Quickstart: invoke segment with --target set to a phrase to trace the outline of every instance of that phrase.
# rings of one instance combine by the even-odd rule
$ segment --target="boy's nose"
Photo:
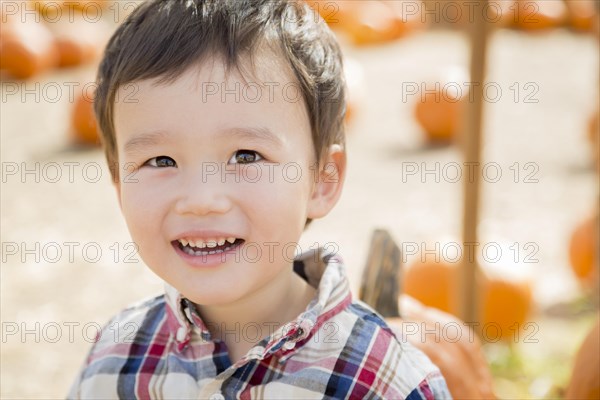
[[[179,214],[192,214],[201,215],[225,213],[231,208],[231,201],[227,193],[227,185],[214,177],[203,181],[200,179],[187,179],[182,185],[181,190],[175,205],[175,211]]]

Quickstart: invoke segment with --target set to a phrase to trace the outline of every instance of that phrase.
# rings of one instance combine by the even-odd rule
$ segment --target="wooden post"
[[[481,150],[481,138],[483,106],[483,89],[485,73],[486,46],[489,28],[489,24],[485,22],[483,12],[486,1],[480,0],[474,10],[473,19],[468,22],[467,31],[470,37],[471,47],[470,74],[470,81],[472,82],[470,98],[464,111],[466,115],[464,129],[462,137],[462,147],[466,169],[465,175],[463,221],[463,256],[459,278],[459,297],[458,302],[460,309],[461,319],[467,322],[476,322],[478,313],[477,294],[477,256],[478,252],[477,239],[477,228],[479,209],[479,197],[481,174],[480,156]]]
[[[398,304],[400,292],[399,281],[401,269],[401,254],[399,248],[388,231],[383,229],[377,229],[373,232],[366,265],[363,271],[363,276],[359,296],[360,299],[380,313],[384,318],[401,316],[398,308]]]

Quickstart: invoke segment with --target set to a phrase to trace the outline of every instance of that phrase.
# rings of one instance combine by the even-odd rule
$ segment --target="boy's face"
[[[229,304],[268,286],[288,271],[307,218],[318,218],[327,214],[340,196],[346,159],[341,151],[334,151],[329,161],[338,166],[338,175],[324,183],[316,183],[315,158],[309,121],[298,85],[279,67],[256,64],[256,82],[242,79],[235,69],[226,78],[223,63],[217,59],[190,69],[172,83],[158,85],[154,79],[135,83],[135,96],[132,87],[121,88],[113,109],[121,178],[117,188],[122,211],[133,239],[143,260],[160,277],[198,304]],[[201,244],[228,238],[244,239],[242,244],[225,242],[231,249],[206,255],[212,248],[201,249]],[[196,249],[183,246],[186,241],[191,241]]]

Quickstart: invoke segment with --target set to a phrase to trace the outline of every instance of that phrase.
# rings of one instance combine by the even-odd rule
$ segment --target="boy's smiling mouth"
[[[193,256],[203,256],[222,253],[233,249],[242,244],[244,240],[239,238],[230,237],[226,238],[217,238],[205,240],[199,239],[190,239],[182,238],[174,241],[171,243],[187,254]]]

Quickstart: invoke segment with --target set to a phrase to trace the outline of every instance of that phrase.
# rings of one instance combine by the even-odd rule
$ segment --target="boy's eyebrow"
[[[124,147],[124,152],[128,154],[133,154],[137,149],[158,144],[169,136],[171,136],[165,131],[153,131],[151,132],[143,133],[135,136],[128,140]]]
[[[227,137],[230,138],[239,138],[253,140],[257,140],[273,144],[277,146],[283,146],[283,142],[280,137],[274,133],[269,129],[265,127],[235,127],[220,131],[215,134],[215,138]],[[158,144],[173,135],[166,131],[158,130],[139,134],[131,138],[124,146],[124,152],[130,154],[134,153],[137,149]]]
[[[258,139],[267,142],[271,142],[278,146],[283,146],[283,143],[280,137],[274,133],[267,127],[234,127],[236,128],[231,128],[218,133],[218,136],[225,136],[241,138],[248,139]]]

